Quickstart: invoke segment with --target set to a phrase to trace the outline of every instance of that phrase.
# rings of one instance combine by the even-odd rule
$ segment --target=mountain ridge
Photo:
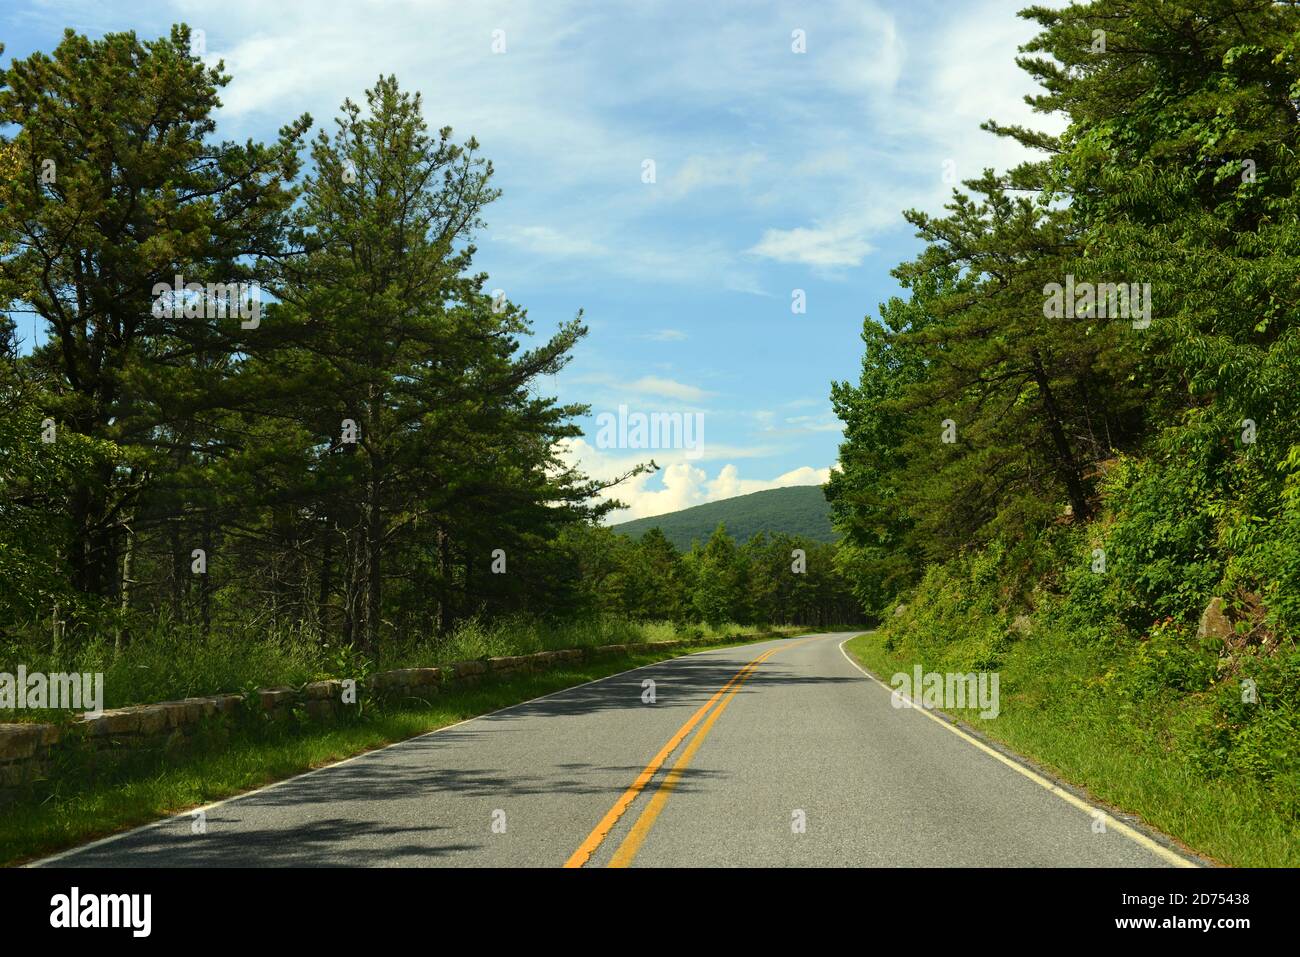
[[[651,528],[658,527],[677,548],[687,551],[695,539],[705,541],[721,521],[729,533],[737,542],[744,542],[759,531],[799,535],[823,542],[833,542],[839,538],[830,523],[829,506],[820,486],[792,486],[760,491],[611,525],[612,530],[638,538]]]

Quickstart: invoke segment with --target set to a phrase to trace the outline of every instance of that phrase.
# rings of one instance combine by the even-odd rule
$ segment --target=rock
[[[894,611],[894,617],[900,617],[906,612],[908,607],[906,604],[901,603],[897,605]]]
[[[1010,627],[1011,631],[1023,636],[1027,636],[1032,633],[1033,627],[1031,618],[1027,615],[1021,614],[1014,619]]]
[[[379,673],[372,677],[372,682],[375,687],[390,687],[407,688],[428,685],[435,685],[440,683],[442,677],[441,670],[437,668],[408,668]]]
[[[1211,637],[1223,640],[1233,636],[1234,632],[1233,625],[1224,612],[1224,603],[1221,597],[1214,597],[1205,608],[1199,622],[1197,633],[1197,639]]]
[[[257,693],[261,709],[268,712],[274,712],[282,708],[288,708],[295,703],[297,695],[292,688],[281,688],[263,689]]]
[[[208,700],[214,705],[216,712],[225,715],[229,715],[238,712],[244,701],[243,695],[235,694],[224,694],[214,696]]]
[[[166,722],[169,728],[177,728],[192,724],[199,723],[199,715],[204,713],[198,703],[189,701],[164,701],[159,706],[166,717]]]
[[[139,717],[139,729],[142,734],[151,735],[157,735],[167,730],[169,723],[169,708],[163,704],[139,707],[138,711]]]
[[[456,662],[446,666],[457,680],[467,676],[476,676],[485,674],[487,671],[487,666],[483,661],[470,660],[466,661]]]
[[[306,684],[303,691],[309,701],[320,701],[341,698],[343,686],[342,681],[338,679],[328,679]]]
[[[326,720],[333,716],[336,708],[336,702],[332,699],[310,699],[303,704],[307,714],[312,718],[318,720]]]
[[[112,735],[134,734],[139,731],[141,717],[138,709],[132,707],[105,711],[99,716],[86,715],[77,720],[85,726],[86,734],[93,737]]]
[[[45,725],[21,723],[0,725],[0,760],[24,759],[31,756],[43,739]]]

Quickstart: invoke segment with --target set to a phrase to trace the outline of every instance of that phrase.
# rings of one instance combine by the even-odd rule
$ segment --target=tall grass
[[[389,669],[438,666],[454,661],[533,653],[538,651],[690,638],[709,639],[762,633],[764,627],[727,624],[714,628],[702,624],[681,626],[668,622],[641,622],[605,616],[555,622],[519,617],[488,622],[474,618],[461,623],[451,634],[402,644],[384,644],[374,656],[364,655],[355,647],[321,641],[306,631],[217,631],[205,637],[195,629],[162,621],[136,633],[118,654],[110,637],[92,638],[54,653],[47,641],[18,638],[0,645],[0,673],[15,674],[20,664],[30,673],[104,673],[105,708],[244,690],[256,687],[295,686],[311,681]],[[69,712],[0,709],[0,722],[67,719]]]

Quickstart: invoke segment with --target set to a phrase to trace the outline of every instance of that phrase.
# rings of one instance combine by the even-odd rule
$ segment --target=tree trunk
[[[382,603],[382,547],[383,525],[378,477],[372,473],[368,491],[367,540],[367,575],[366,646],[373,651],[377,647]]]
[[[179,517],[173,517],[169,523],[169,541],[172,558],[171,607],[173,620],[179,622],[182,617],[182,606],[187,566],[182,549],[180,533],[181,529],[181,521]]]
[[[1064,430],[1062,419],[1039,354],[1036,350],[1033,354],[1035,381],[1043,397],[1049,432],[1057,454],[1058,473],[1066,487],[1071,504],[1074,521],[1084,521],[1090,512],[1079,467],[1076,461]]]
[[[319,588],[318,611],[318,626],[319,630],[318,639],[323,643],[326,639],[329,623],[329,600],[332,583],[333,535],[328,518],[324,525],[324,540],[322,544],[322,552]]]
[[[440,636],[444,636],[449,632],[451,615],[450,603],[451,589],[450,558],[450,542],[445,526],[439,524],[436,536],[440,587],[437,614],[437,631]]]
[[[206,639],[210,634],[211,624],[211,594],[212,590],[211,581],[212,530],[210,517],[205,516],[203,520],[202,544],[205,560],[209,562],[206,573],[202,577],[200,583],[200,597],[202,633]]]
[[[120,654],[127,638],[125,621],[130,609],[132,580],[134,560],[135,538],[134,534],[129,525],[125,528],[119,608],[121,617],[115,635],[114,653],[115,657]]]

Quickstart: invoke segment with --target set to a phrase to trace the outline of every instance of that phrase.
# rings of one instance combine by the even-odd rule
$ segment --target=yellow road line
[[[608,867],[628,867],[645,840],[666,803],[693,757],[714,724],[743,684],[757,671],[757,666],[778,651],[804,644],[814,639],[810,638],[791,645],[781,646],[756,659],[747,670],[729,684],[730,689],[722,700],[712,712],[667,774],[650,802],[642,812],[629,833],[616,851]]]
[[[909,702],[909,708],[918,711],[936,723],[1073,806],[1095,818],[1100,817],[1108,829],[1113,829],[1162,859],[1178,867],[1193,868],[1200,866],[1189,860],[1120,821],[1100,808],[1094,806],[1056,785],[930,711],[881,681],[853,659],[844,646],[850,638],[838,646],[845,658],[861,672],[877,684]]]
[[[564,864],[565,868],[580,868],[587,862],[627,809],[654,776],[673,751],[709,710],[729,689],[780,648],[779,646],[764,653],[743,667],[696,712],[678,730],[668,742],[643,769],[634,782],[615,803],[577,849]]]
[[[661,783],[655,794],[613,856],[608,866],[622,868],[630,865],[686,768],[714,723],[746,680],[757,669],[753,669],[738,681],[708,718]]]

